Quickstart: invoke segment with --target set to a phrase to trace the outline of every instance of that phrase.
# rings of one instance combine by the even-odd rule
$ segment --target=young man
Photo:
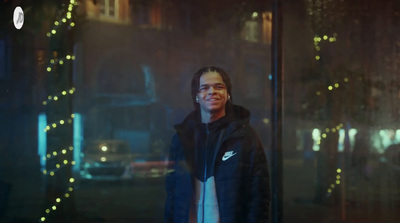
[[[237,223],[268,222],[269,218],[270,195],[269,176],[267,161],[263,148],[258,136],[249,124],[250,113],[245,108],[232,104],[231,80],[224,70],[216,67],[205,67],[196,72],[192,80],[192,97],[195,110],[188,115],[181,124],[175,126],[176,132],[171,144],[170,159],[172,165],[166,180],[167,199],[165,209],[165,223],[171,223]]]

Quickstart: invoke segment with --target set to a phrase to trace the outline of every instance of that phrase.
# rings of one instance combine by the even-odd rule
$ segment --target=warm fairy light
[[[341,173],[342,171],[339,167],[337,170],[337,173]]]
[[[46,126],[46,128],[42,131],[46,132],[50,130],[52,126],[53,129],[57,128],[57,124],[56,123],[52,123],[50,128],[50,125]],[[72,119],[69,119],[67,120],[68,124],[72,124],[72,120],[74,117],[73,115]],[[65,123],[65,121],[63,120],[59,120],[61,121],[57,121],[62,125],[66,124]]]
[[[330,41],[328,42],[332,43],[336,41],[337,33],[334,33],[332,37],[330,37],[327,35],[323,35],[322,39],[319,35],[315,35],[313,39],[314,41],[314,47],[316,51],[318,52],[322,49],[321,48],[319,44],[323,41]],[[316,54],[315,58],[316,60],[320,60],[320,57],[317,52],[317,56]]]
[[[66,90],[62,91],[62,92],[58,94],[53,96],[50,95],[47,97],[47,101],[43,101],[42,103],[43,105],[47,105],[49,101],[55,100],[54,101],[61,99],[60,98],[60,97],[65,96],[67,95],[67,91]],[[68,89],[69,94],[73,94],[74,93],[76,89],[73,86],[69,91]]]
[[[74,0],[70,0],[70,4],[68,6],[68,11],[64,10],[65,14],[63,17],[55,21],[54,20],[54,25],[50,32],[46,32],[46,36],[50,38],[54,35],[58,33],[63,33],[61,32],[57,32],[57,29],[61,28],[63,24],[67,23],[67,19],[72,19],[72,13],[74,6],[78,3]],[[69,54],[64,58],[54,58],[50,59],[50,63],[47,68],[46,67],[47,72],[51,72],[58,62],[61,65],[63,65],[65,60],[75,59],[75,56]],[[44,106],[48,105],[51,100],[57,101],[63,96],[67,95],[67,91],[68,92],[73,95],[75,88],[63,90],[60,94],[54,95],[48,95],[47,100],[42,102]],[[65,166],[69,163],[76,163],[73,161],[68,161],[67,159],[63,159],[63,164],[57,163],[55,166],[57,169],[49,171],[47,170],[43,170],[42,173],[46,175],[54,176],[56,171]],[[57,210],[57,205],[62,201],[60,197],[55,200],[56,203],[51,206],[45,210],[45,214],[49,214],[53,209],[53,211]],[[46,126],[44,133],[52,129],[50,128],[56,128],[58,123],[62,125],[65,124],[65,120],[59,120],[57,123],[55,122]],[[50,152],[44,157],[41,158],[45,160],[47,159],[51,159],[58,155],[57,151],[53,151],[51,156]],[[45,222],[47,217],[43,216],[39,218],[41,222]],[[68,29],[75,26],[74,22],[70,21]],[[62,149],[60,154],[67,154],[67,149]],[[65,192],[64,197],[69,198],[70,194]],[[72,119],[67,119],[67,121],[70,125],[72,123]],[[70,186],[68,188],[69,193],[74,189]],[[74,182],[73,178],[69,179],[70,184]],[[73,151],[73,147],[71,145],[68,150]],[[74,116],[71,117],[74,118]]]

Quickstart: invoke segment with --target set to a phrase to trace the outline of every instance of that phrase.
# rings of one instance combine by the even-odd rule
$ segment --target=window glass
[[[272,85],[274,78],[272,56],[274,19],[273,0],[223,0],[219,1],[179,0],[117,0],[21,1],[7,0],[0,3],[0,222],[163,222],[166,193],[165,179],[171,164],[168,158],[176,124],[182,123],[196,105],[191,94],[192,76],[203,66],[216,66],[225,70],[231,78],[232,90],[229,100],[250,110],[249,123],[258,135],[268,161],[271,184],[282,180],[282,197],[272,196],[271,205],[283,205],[283,213],[269,213],[285,223],[298,222],[399,222],[400,188],[400,77],[399,73],[400,51],[400,2],[396,0],[379,1],[373,0],[334,1],[330,0],[278,0],[282,19],[282,52],[277,52],[283,63],[281,88],[283,92],[282,105],[282,148],[272,148],[274,135],[272,124],[277,120],[270,114],[274,107]],[[21,5],[25,16],[23,27],[17,30],[13,24],[13,11]],[[227,91],[227,85],[223,87],[210,84],[203,90]],[[282,161],[273,156],[273,149],[282,153]],[[278,162],[283,172],[270,164]],[[227,153],[227,159],[233,159],[235,153]]]

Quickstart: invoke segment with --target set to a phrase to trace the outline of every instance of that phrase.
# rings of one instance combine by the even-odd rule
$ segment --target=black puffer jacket
[[[270,198],[269,171],[265,154],[258,136],[249,124],[250,113],[242,107],[233,104],[226,111],[226,116],[206,126],[202,125],[199,111],[191,112],[181,125],[176,125],[177,134],[173,137],[170,154],[171,168],[166,180],[167,199],[165,209],[165,223],[191,223],[203,218],[193,217],[193,211],[199,210],[195,204],[203,203],[198,201],[199,191],[207,188],[204,193],[212,193],[216,198],[217,217],[220,223],[261,223],[269,222]],[[204,209],[204,223],[212,222],[206,218],[210,213],[210,209]],[[199,187],[199,181],[201,185],[210,183],[212,190],[207,186]],[[200,192],[203,198],[208,196]],[[204,135],[204,131],[208,131],[208,135]]]

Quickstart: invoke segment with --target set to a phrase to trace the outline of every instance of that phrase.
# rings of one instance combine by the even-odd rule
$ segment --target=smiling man
[[[205,67],[196,72],[192,80],[192,97],[195,110],[188,115],[181,124],[175,125],[176,133],[172,140],[170,154],[171,166],[166,181],[167,198],[165,208],[165,222],[170,223],[184,222],[195,223],[238,223],[269,222],[270,198],[269,173],[265,153],[259,138],[249,123],[250,114],[248,110],[240,106],[232,104],[232,90],[230,78],[225,71],[217,67]]]

